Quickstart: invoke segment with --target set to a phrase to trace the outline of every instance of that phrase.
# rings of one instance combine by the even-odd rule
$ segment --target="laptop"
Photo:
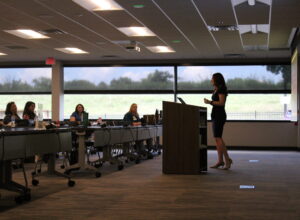
[[[177,98],[182,104],[186,104],[184,100],[182,98],[178,97]]]

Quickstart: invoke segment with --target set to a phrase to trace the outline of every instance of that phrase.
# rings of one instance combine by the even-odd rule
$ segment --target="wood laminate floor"
[[[232,220],[236,219],[241,220],[245,219],[300,220],[300,152],[293,152],[247,151],[230,151],[234,163],[232,169],[228,171],[214,169],[210,169],[206,175],[162,175],[162,157],[160,156],[137,165],[127,165],[123,171],[116,171],[115,167],[107,166],[103,168],[104,175],[97,180],[94,175],[82,174],[74,176],[76,183],[75,188],[69,188],[65,179],[54,177],[49,178],[41,177],[39,186],[32,187],[32,201],[17,206],[13,201],[15,194],[1,190],[0,209],[0,220],[13,219],[27,220],[41,219],[45,220],[50,219],[56,220],[61,219],[87,219],[91,220],[102,219],[175,219]],[[209,151],[209,165],[214,164],[216,157],[216,151]],[[256,187],[253,189],[239,189],[240,185],[250,185]],[[15,179],[22,182],[21,173],[17,173]],[[259,160],[253,163],[248,160]]]

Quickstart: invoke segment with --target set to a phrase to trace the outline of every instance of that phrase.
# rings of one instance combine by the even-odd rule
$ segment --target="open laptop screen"
[[[184,100],[182,98],[178,97],[177,98],[182,104],[186,104]]]

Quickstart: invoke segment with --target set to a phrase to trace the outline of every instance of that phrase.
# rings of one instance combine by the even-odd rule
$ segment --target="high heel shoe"
[[[222,167],[226,164],[224,162],[220,162],[210,167],[211,168],[217,168]]]
[[[228,164],[226,164],[224,168],[223,169],[223,170],[227,170],[231,168],[231,166],[233,163],[233,162],[231,158],[229,158],[229,160]]]

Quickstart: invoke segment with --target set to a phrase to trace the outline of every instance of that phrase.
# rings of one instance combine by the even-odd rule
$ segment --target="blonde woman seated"
[[[130,107],[129,112],[127,112],[124,116],[123,121],[127,122],[134,126],[138,126],[141,125],[141,121],[139,117],[139,115],[137,111],[137,104],[133,103]]]

